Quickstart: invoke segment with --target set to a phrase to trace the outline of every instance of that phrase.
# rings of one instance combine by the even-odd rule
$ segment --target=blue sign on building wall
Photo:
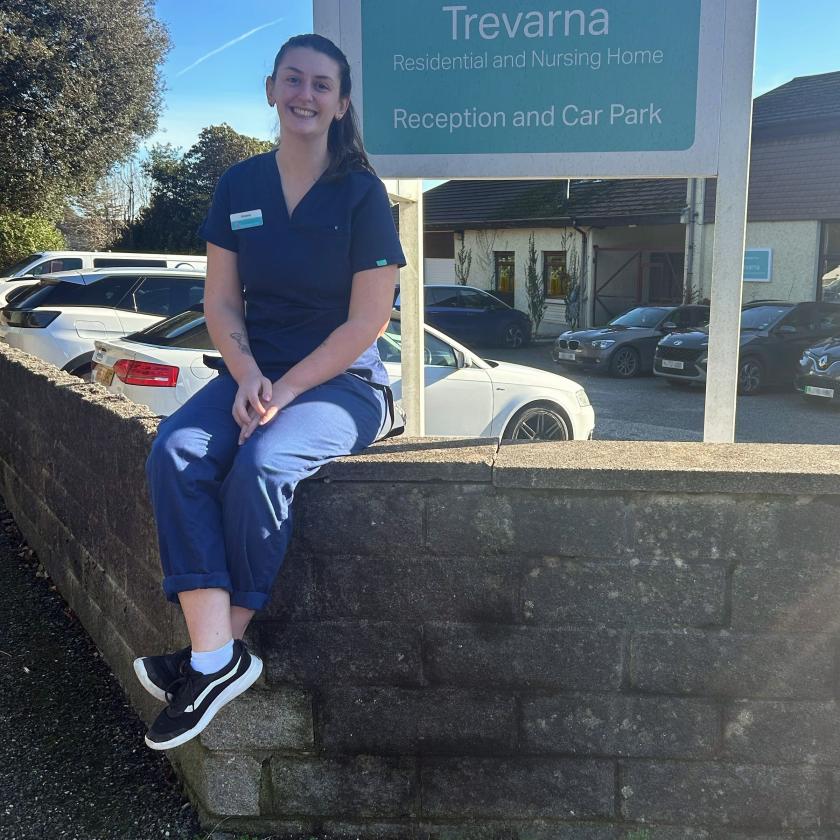
[[[743,280],[749,282],[769,282],[772,278],[772,249],[746,249],[744,259],[744,265]]]

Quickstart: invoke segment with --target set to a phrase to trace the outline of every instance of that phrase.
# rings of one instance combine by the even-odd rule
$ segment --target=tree
[[[529,235],[528,254],[525,266],[526,290],[528,308],[533,326],[533,334],[536,335],[547,308],[545,281],[543,274],[538,268],[539,260],[535,245],[535,236],[533,232]]]
[[[560,237],[560,247],[566,254],[565,272],[568,284],[568,288],[565,298],[565,317],[569,328],[573,330],[578,328],[580,320],[580,312],[582,301],[584,265],[578,247],[578,239],[575,233],[564,230]]]
[[[59,219],[65,198],[87,192],[116,162],[132,155],[142,138],[155,131],[162,90],[159,67],[169,47],[167,31],[154,17],[153,0],[13,0],[0,5],[0,212],[52,214]]]
[[[477,257],[481,271],[487,283],[488,288],[495,288],[495,243],[498,231],[494,230],[481,229],[476,232]]]
[[[181,253],[203,252],[205,243],[197,235],[197,230],[205,217],[217,183],[222,173],[234,163],[272,148],[272,143],[239,134],[226,124],[202,129],[197,142],[182,156],[179,150],[167,144],[153,147],[145,164],[146,171],[151,180],[151,194],[149,206],[143,209],[134,223],[129,225],[119,243],[120,247],[136,250]]]
[[[65,209],[63,219],[59,224],[59,228],[68,240],[68,247],[81,250],[103,250],[112,248],[122,237],[127,227],[137,218],[140,208],[149,203],[150,179],[134,157],[115,165],[107,175],[98,181],[92,189],[74,198]]]
[[[65,239],[49,218],[34,216],[25,216],[14,213],[0,214],[0,265],[8,265],[32,253],[43,250],[62,250],[65,246]]]
[[[472,263],[472,253],[471,249],[466,249],[462,237],[461,246],[456,256],[455,269],[455,274],[460,285],[467,285]]]

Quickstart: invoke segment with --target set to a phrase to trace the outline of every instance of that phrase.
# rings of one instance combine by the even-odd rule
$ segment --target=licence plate
[[[566,360],[573,361],[577,358],[573,351],[557,351],[557,358],[560,360]]]
[[[680,361],[664,359],[661,362],[663,368],[667,368],[680,370],[684,370],[684,362]]]
[[[809,386],[805,386],[805,393],[810,395],[824,397],[833,399],[835,394],[834,389],[823,388],[807,385]]]
[[[96,366],[95,377],[95,382],[104,386],[109,386],[113,380],[114,376],[114,369],[110,367],[99,364]]]

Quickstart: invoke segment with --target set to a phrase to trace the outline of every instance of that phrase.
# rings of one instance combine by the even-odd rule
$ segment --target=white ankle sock
[[[203,674],[208,674],[217,672],[227,665],[231,661],[233,654],[233,638],[216,650],[204,652],[197,652],[193,650],[191,656],[191,667],[195,670]]]

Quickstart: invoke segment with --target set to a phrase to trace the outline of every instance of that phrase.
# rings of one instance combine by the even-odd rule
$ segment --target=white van
[[[31,254],[11,265],[0,267],[0,307],[4,304],[9,294],[15,290],[34,285],[33,277],[70,270],[88,270],[121,267],[148,267],[206,271],[206,255],[192,255],[119,252],[104,251],[100,252],[74,251],[45,251]]]

